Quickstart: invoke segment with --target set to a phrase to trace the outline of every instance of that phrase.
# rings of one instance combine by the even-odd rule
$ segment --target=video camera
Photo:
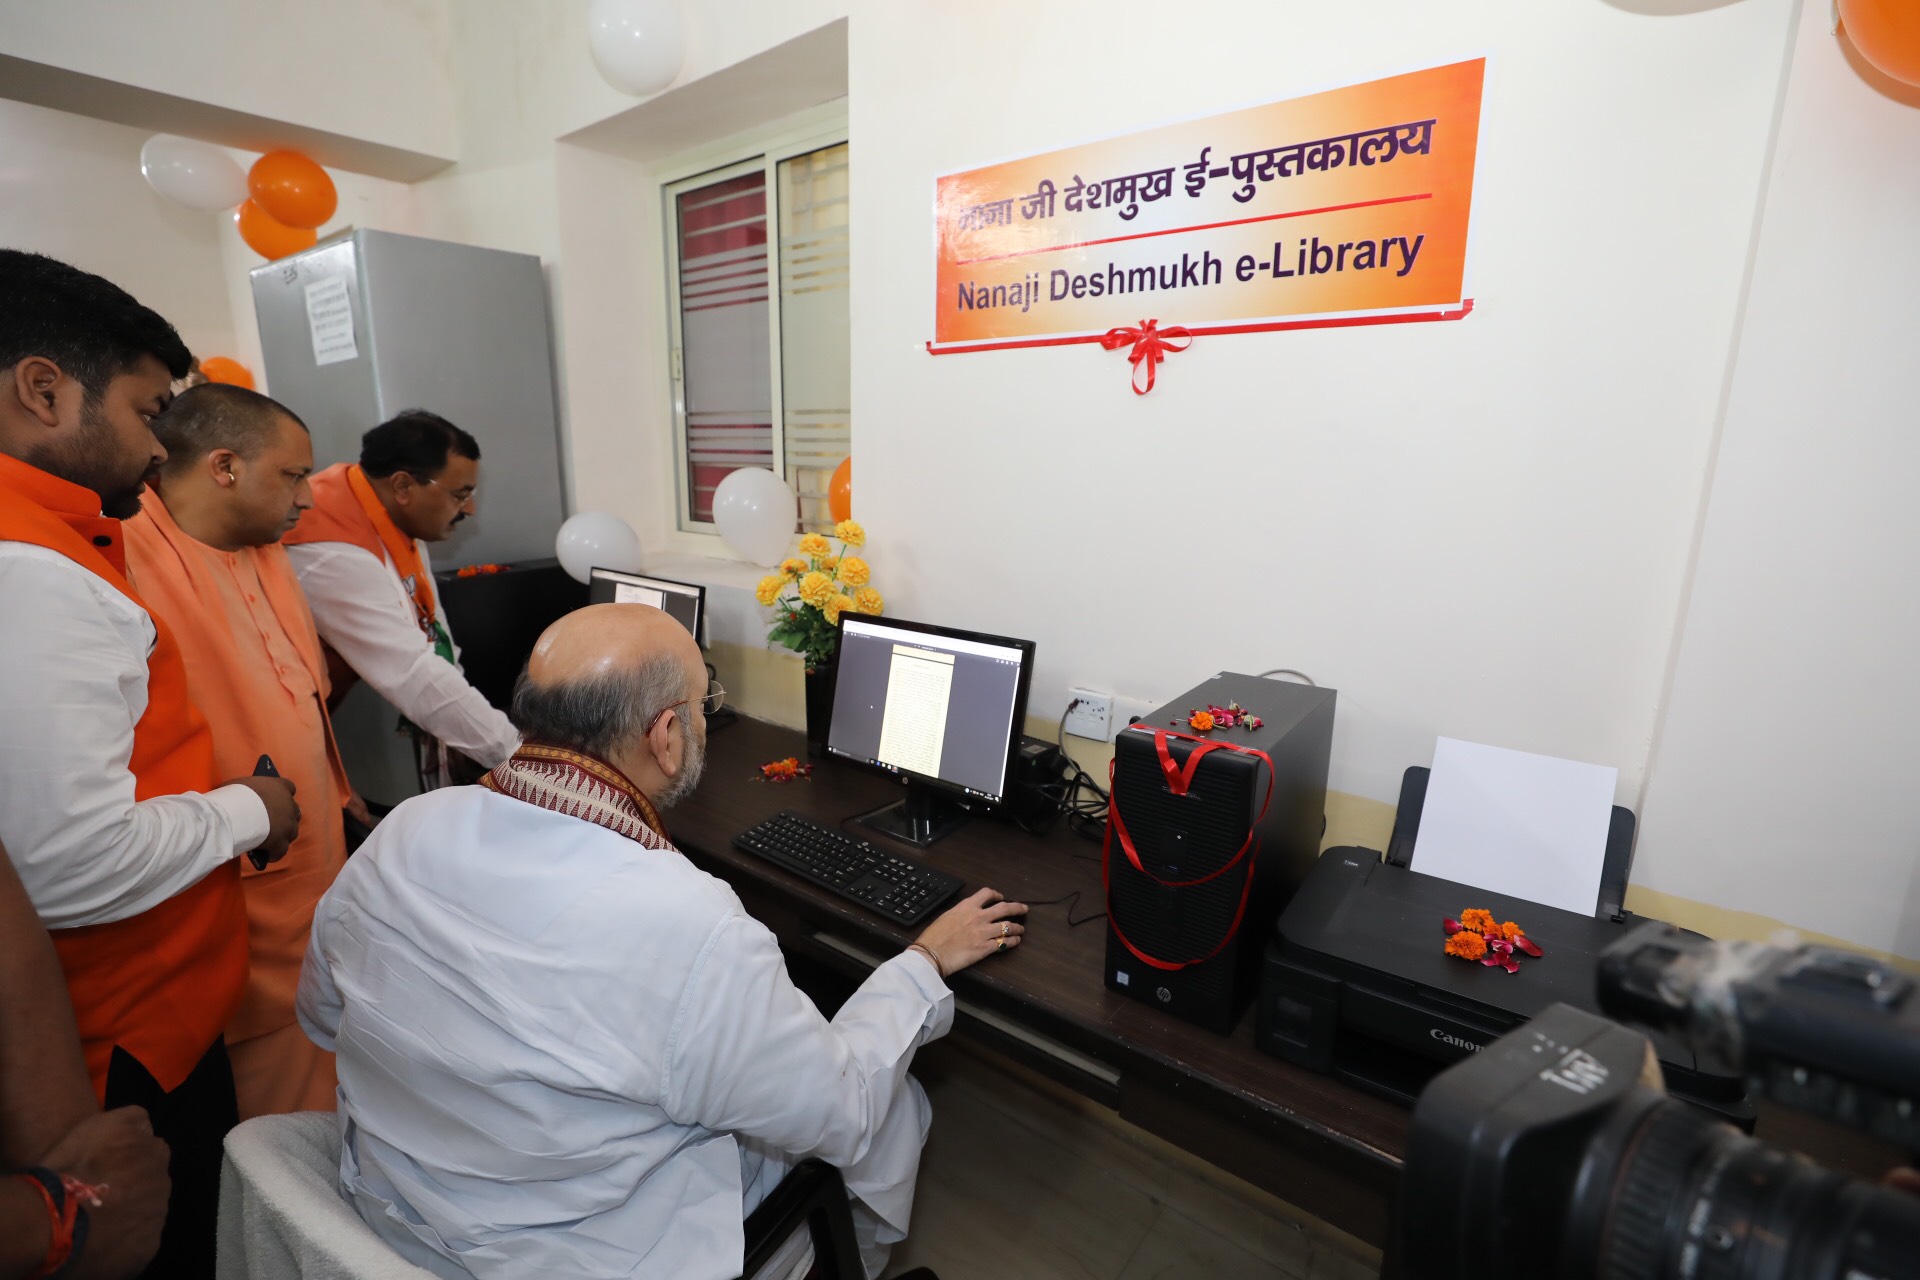
[[[1746,1137],[1703,1111],[1668,1097],[1648,1038],[1591,1013],[1558,1004],[1433,1080],[1416,1105],[1403,1183],[1399,1246],[1405,1274],[1427,1280],[1514,1274],[1569,1280],[1910,1280],[1920,1276],[1920,1197],[1833,1174],[1802,1157]],[[1775,948],[1743,943],[1714,943],[1653,922],[1629,933],[1600,957],[1599,1002],[1606,1013],[1679,1032],[1701,1058],[1747,1074],[1751,1093],[1864,1131],[1913,1151],[1920,1150],[1920,998],[1913,979],[1876,960],[1826,947]]]

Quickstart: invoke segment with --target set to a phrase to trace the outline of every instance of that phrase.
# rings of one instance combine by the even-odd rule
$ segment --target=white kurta
[[[129,768],[136,727],[148,706],[148,658],[157,636],[151,617],[129,597],[66,556],[36,545],[0,541],[0,837],[47,928],[77,927],[130,918],[186,890],[221,865],[267,840],[270,816],[258,795],[243,785],[136,800],[136,781]]]
[[[389,560],[344,542],[315,542],[286,548],[322,637],[364,681],[414,724],[489,769],[510,757],[520,740],[509,719],[468,682],[460,669],[440,657],[418,623],[411,591]],[[453,638],[436,588],[435,609],[439,623]],[[415,541],[427,574],[433,572],[426,545]]]
[[[916,1049],[951,1027],[953,997],[925,957],[909,951],[879,967],[830,1024],[791,982],[772,933],[747,915],[732,890],[673,851],[647,849],[609,830],[473,786],[410,799],[379,825],[317,908],[298,1006],[307,1034],[338,1054],[343,1185],[363,1218],[408,1257],[445,1275],[727,1278],[741,1271],[743,1218],[787,1161],[816,1156],[846,1170],[850,1188],[878,1219],[880,1242],[904,1238],[925,1125],[926,1099],[906,1073]]]

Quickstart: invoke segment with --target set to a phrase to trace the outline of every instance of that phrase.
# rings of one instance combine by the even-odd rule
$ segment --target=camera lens
[[[1764,1276],[1776,1280],[1906,1280],[1920,1276],[1920,1199],[1848,1179],[1753,1139],[1678,1102],[1667,1100],[1648,1110],[1622,1152],[1602,1227],[1595,1275],[1602,1280],[1734,1280]]]

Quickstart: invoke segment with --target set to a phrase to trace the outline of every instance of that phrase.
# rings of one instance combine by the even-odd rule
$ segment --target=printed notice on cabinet
[[[304,290],[315,364],[321,366],[353,360],[358,355],[350,300],[345,279],[333,277],[306,285]]]

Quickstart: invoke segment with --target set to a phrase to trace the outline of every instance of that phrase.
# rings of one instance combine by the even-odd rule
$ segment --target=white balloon
[[[742,468],[727,474],[716,488],[713,506],[713,520],[725,542],[755,565],[771,566],[782,558],[795,534],[798,515],[797,499],[787,483],[766,468]]]
[[[148,139],[141,150],[141,172],[157,193],[192,208],[212,212],[236,207],[248,198],[247,178],[238,164],[223,150],[211,144],[175,135],[157,134]]]
[[[668,87],[680,72],[685,52],[681,16],[671,0],[594,0],[589,9],[588,30],[591,55],[602,77],[615,88],[635,96],[650,96]]]
[[[556,540],[556,554],[564,570],[578,582],[588,583],[591,568],[597,567],[637,573],[642,569],[640,539],[628,523],[618,516],[605,512],[581,512],[567,519],[560,528]]]

